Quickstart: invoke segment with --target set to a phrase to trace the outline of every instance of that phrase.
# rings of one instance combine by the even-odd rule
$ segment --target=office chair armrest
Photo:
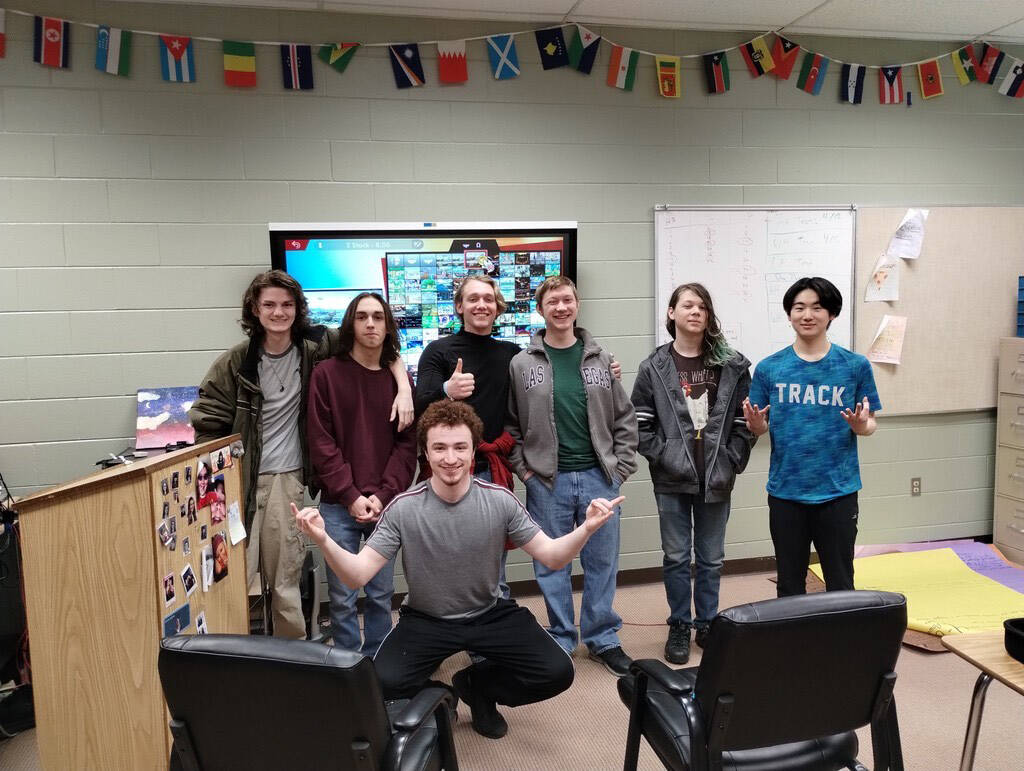
[[[661,661],[654,659],[640,659],[634,661],[629,670],[635,675],[642,673],[655,682],[673,696],[681,697],[691,692],[693,687],[693,682],[680,671],[672,670]]]
[[[422,690],[415,695],[393,720],[392,724],[396,730],[405,731],[413,731],[420,727],[437,709],[441,704],[445,704],[447,708],[451,709],[453,694],[445,688],[431,687]]]

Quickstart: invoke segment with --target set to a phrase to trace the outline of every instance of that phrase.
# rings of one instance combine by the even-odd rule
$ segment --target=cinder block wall
[[[584,295],[581,319],[623,362],[626,388],[653,344],[653,206],[657,204],[820,204],[905,205],[1024,203],[1024,105],[980,84],[960,87],[944,59],[945,96],[926,102],[917,98],[915,74],[906,73],[915,106],[880,106],[870,76],[863,106],[839,105],[836,65],[818,98],[771,77],[751,80],[738,55],[731,55],[733,89],[726,95],[707,96],[695,60],[685,60],[681,101],[657,97],[651,58],[643,57],[635,91],[629,94],[604,85],[609,49],[604,47],[591,77],[567,70],[541,71],[531,34],[516,38],[523,74],[515,81],[493,81],[482,42],[470,43],[470,83],[439,87],[433,46],[422,48],[428,86],[398,92],[382,49],[362,49],[342,76],[316,62],[314,92],[284,92],[276,48],[258,47],[259,88],[236,91],[223,86],[220,44],[196,41],[197,84],[162,83],[154,38],[136,36],[131,78],[116,78],[94,70],[94,29],[74,26],[71,71],[56,71],[31,63],[31,19],[7,14],[7,56],[0,64],[0,470],[17,495],[82,475],[106,452],[122,450],[134,434],[135,392],[140,386],[195,384],[218,352],[239,340],[238,303],[250,276],[268,265],[267,221],[574,219],[580,222],[579,280]],[[990,532],[994,426],[991,412],[883,419],[878,435],[862,443],[863,477],[861,543],[964,536]],[[123,27],[218,38],[315,42],[325,39],[392,41],[446,39],[524,29],[531,25],[74,0],[26,3],[48,14]],[[764,490],[768,453],[763,441],[738,484],[728,535],[728,559],[771,554]],[[625,486],[622,568],[660,565],[659,533],[647,468]],[[954,44],[799,37],[800,42],[833,57],[869,63],[913,60],[949,51]],[[741,43],[743,34],[598,28],[615,42],[651,51],[694,53]],[[924,496],[909,498],[909,477],[922,476]],[[518,562],[509,571],[514,580],[530,576],[530,565]]]

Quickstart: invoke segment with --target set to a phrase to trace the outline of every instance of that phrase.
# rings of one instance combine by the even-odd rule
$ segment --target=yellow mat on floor
[[[1024,617],[1024,595],[976,572],[967,566],[951,548],[927,551],[886,554],[854,560],[856,588],[904,593],[908,602],[908,628],[935,635],[1002,629],[1002,621],[1008,618]],[[821,565],[812,565],[811,570],[821,578]]]

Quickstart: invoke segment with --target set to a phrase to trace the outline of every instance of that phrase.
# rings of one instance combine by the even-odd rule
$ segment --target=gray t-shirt
[[[402,562],[409,590],[404,604],[431,616],[447,619],[473,618],[492,608],[500,594],[498,583],[501,557],[507,537],[517,548],[529,542],[540,530],[513,493],[501,486],[481,481],[473,477],[468,493],[456,503],[446,503],[434,493],[428,480],[395,497],[385,509],[377,526],[365,544],[390,561],[402,547]]]
[[[301,388],[299,350],[293,345],[285,353],[273,355],[262,352],[258,367],[261,389],[263,393],[262,422],[262,448],[259,473],[282,473],[302,468],[303,464],[299,427]]]

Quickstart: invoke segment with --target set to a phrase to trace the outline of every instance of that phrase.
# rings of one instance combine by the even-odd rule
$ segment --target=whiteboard
[[[727,209],[662,206],[655,209],[655,332],[657,345],[672,340],[665,327],[667,305],[673,289],[681,283],[699,282],[709,289],[717,316],[731,345],[756,364],[762,359],[793,342],[795,335],[781,303],[785,292],[799,277],[820,275],[835,284],[843,295],[843,310],[829,329],[829,340],[852,351],[855,210],[851,208],[739,208]]]

